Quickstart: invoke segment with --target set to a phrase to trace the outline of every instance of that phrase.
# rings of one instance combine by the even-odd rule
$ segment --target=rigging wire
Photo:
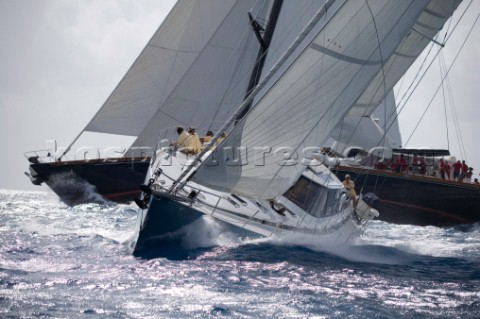
[[[401,105],[397,114],[397,118],[401,112],[404,108],[411,96],[418,86],[433,63],[439,52],[433,57],[430,63],[427,67],[422,74],[422,69],[431,53],[432,49],[435,47],[435,43],[432,43],[430,49],[426,55],[416,74],[412,82],[403,95],[397,105]],[[460,22],[463,18],[467,11],[474,1],[472,0],[470,2],[462,13],[451,31],[448,36],[445,36],[443,44],[445,45],[452,35],[457,28]],[[421,74],[420,78],[417,77]]]
[[[433,63],[439,52],[437,52],[430,62],[426,69],[422,72],[421,68],[419,68],[415,76],[414,81],[417,79],[419,74],[422,73],[420,77],[415,84],[415,85],[409,93],[409,89],[413,86],[413,82],[405,92],[402,97],[397,107],[398,111],[388,128],[389,130],[396,120],[405,108],[414,91],[415,91],[420,83],[421,82]],[[444,45],[447,42],[456,30],[460,22],[463,18],[467,11],[473,3],[473,0],[471,0],[462,13],[451,31],[449,35],[445,40]],[[432,42],[431,48],[427,54],[422,65],[422,66],[427,59],[430,54],[432,48],[433,48],[434,44]],[[475,20],[474,24],[477,22]],[[478,21],[478,16],[477,19]]]
[[[453,114],[454,125],[457,138],[457,142],[459,146],[460,152],[460,156],[461,154],[462,158],[467,159],[466,156],[466,150],[464,146],[463,139],[461,132],[461,128],[460,124],[457,110],[456,105],[453,98],[453,91],[451,88],[451,86],[449,78],[447,77],[445,83],[446,81],[447,88],[449,95],[450,102],[452,114]],[[444,70],[448,69],[447,68],[444,58],[442,61]]]
[[[479,13],[467,34],[462,44],[454,58],[444,77],[442,78],[441,83],[437,88],[433,96],[416,125],[405,144],[408,144],[412,136],[418,127],[421,121],[425,115],[432,103],[435,97],[449,73],[455,63],[467,40],[471,34],[475,25],[480,17],[480,13]]]
[[[443,82],[441,83],[442,87],[442,93],[444,106],[445,120],[446,135],[447,141],[447,149],[450,150],[449,131],[447,113],[447,105],[445,95],[445,88]],[[439,61],[441,77],[443,77],[443,66],[445,61],[444,60],[444,55],[442,51],[439,56]]]
[[[328,1],[318,10],[302,30],[294,41],[282,55],[270,70],[257,85],[246,99],[238,107],[219,131],[199,154],[194,158],[176,180],[174,184],[170,187],[170,192],[174,190],[179,182],[188,175],[195,165],[201,161],[201,157],[206,153],[219,138],[221,133],[225,132],[228,127],[233,124],[235,120],[243,111],[249,103],[251,103],[256,96],[268,83],[272,79],[276,73],[286,62],[293,53],[300,45],[317,23],[326,13],[327,8],[331,5],[332,2]],[[239,121],[240,124],[245,121],[246,116]],[[252,109],[251,109],[246,113],[249,114]],[[192,175],[187,178],[191,179]]]
[[[386,80],[384,59],[381,48],[379,34],[375,18],[368,2],[366,0],[366,4],[371,15],[374,28],[375,28],[375,33],[377,40],[377,44],[380,56],[382,76],[383,77],[383,81],[382,81],[384,93],[383,95],[386,96]],[[378,184],[379,176],[377,173],[374,186],[374,190],[376,190]],[[359,193],[361,194],[362,193],[367,181],[367,178],[365,178],[363,184]],[[385,119],[384,126],[388,125],[387,124],[386,121],[386,104],[385,102],[385,106],[384,119]],[[359,174],[355,177],[355,181],[359,178]],[[356,127],[357,129],[361,120],[361,118]],[[383,133],[385,136],[386,132],[385,127]],[[384,142],[385,144],[385,138],[384,140],[383,138]],[[366,113],[367,109],[365,109]]]

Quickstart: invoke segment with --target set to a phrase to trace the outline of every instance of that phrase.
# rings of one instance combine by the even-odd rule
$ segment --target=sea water
[[[0,318],[480,318],[480,225],[446,228],[395,225],[377,221],[370,222],[364,234],[353,243],[341,245],[337,243],[308,243],[296,245],[270,239],[240,239],[207,217],[197,225],[183,245],[172,249],[164,257],[136,258],[131,253],[138,227],[137,210],[134,205],[86,204],[71,208],[64,205],[51,193],[0,190]]]

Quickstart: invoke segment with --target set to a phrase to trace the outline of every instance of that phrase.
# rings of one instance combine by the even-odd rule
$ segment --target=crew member
[[[350,175],[348,174],[345,175],[345,179],[342,183],[347,190],[348,192],[349,198],[352,199],[352,200],[354,211],[356,211],[357,203],[357,194],[356,194],[354,182],[350,179]]]

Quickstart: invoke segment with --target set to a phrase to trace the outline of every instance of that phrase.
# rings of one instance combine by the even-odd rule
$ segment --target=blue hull
[[[164,246],[178,245],[182,239],[176,232],[185,226],[190,224],[202,217],[202,213],[190,207],[180,204],[173,200],[166,198],[158,199],[154,197],[150,200],[148,209],[144,211],[146,215],[144,222],[140,227],[139,235],[134,250],[135,256],[145,251],[154,250]]]
[[[480,221],[480,190],[475,185],[444,180],[437,178],[430,178],[399,174],[386,171],[376,171],[357,168],[340,167],[334,172],[342,181],[346,174],[350,174],[357,187],[358,192],[361,188],[364,194],[371,192],[375,193],[380,199],[372,205],[380,212],[379,219],[390,223],[424,226],[430,225],[440,227],[449,227],[457,225],[476,223]]]
[[[169,198],[152,196],[147,209],[142,211],[145,215],[143,223],[140,227],[139,234],[134,248],[133,255],[141,257],[152,257],[177,255],[179,251],[181,252],[182,244],[186,238],[187,233],[182,231],[182,228],[197,221],[205,214],[200,211]],[[223,229],[236,234],[240,238],[250,238],[261,237],[261,235],[217,219],[215,220],[222,225]]]

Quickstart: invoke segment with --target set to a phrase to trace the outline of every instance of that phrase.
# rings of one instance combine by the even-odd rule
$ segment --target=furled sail
[[[335,1],[323,15],[291,57],[271,84],[248,114],[234,129],[208,160],[203,162],[191,179],[201,184],[220,190],[232,192],[258,198],[271,198],[284,193],[296,180],[305,168],[305,160],[313,157],[309,147],[321,145],[331,133],[334,127],[344,118],[370,85],[382,72],[386,61],[391,61],[392,56],[404,39],[408,37],[420,16],[429,3],[437,1],[379,1]]]
[[[247,40],[239,43],[238,38],[246,37],[240,30],[249,31],[247,11],[253,7],[253,1],[219,0],[205,0],[199,1],[179,0],[126,74],[98,112],[86,127],[85,131],[135,136],[141,135],[141,145],[155,146],[158,129],[164,125],[163,121],[155,122],[160,112],[166,117],[177,117],[177,113],[190,110],[191,116],[195,116],[191,109],[187,110],[182,106],[191,98],[187,95],[170,103],[167,110],[163,107],[168,99],[172,100],[172,94],[178,91],[178,84],[193,72],[197,76],[190,81],[201,82],[202,62],[210,68],[224,69],[226,61],[238,68],[249,67],[249,64],[243,65],[241,60],[246,61],[256,54],[256,47],[247,44],[255,44],[253,40],[246,44]],[[219,39],[217,34],[228,27],[230,38],[238,37],[235,44],[224,42],[225,38]],[[201,103],[216,103],[205,98],[194,102]],[[150,133],[152,126],[156,126],[150,140],[146,136]],[[212,87],[206,85],[202,88],[209,91]],[[153,124],[145,132],[148,122]],[[204,58],[210,53],[210,61]],[[194,88],[201,89],[197,83]]]

